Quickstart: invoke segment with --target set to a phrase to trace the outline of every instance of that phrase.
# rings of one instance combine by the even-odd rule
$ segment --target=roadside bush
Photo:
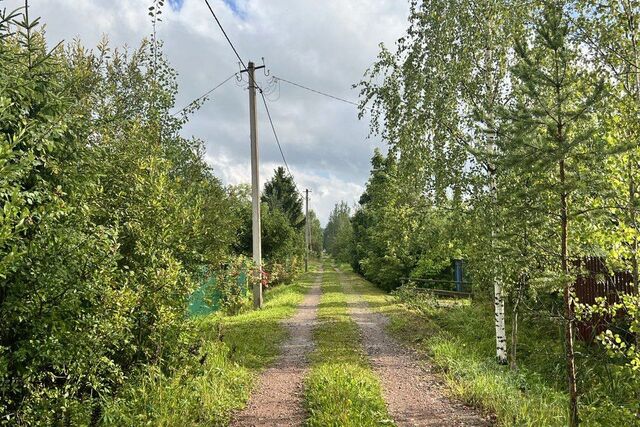
[[[250,306],[251,300],[251,290],[253,285],[256,280],[255,268],[253,262],[248,258],[242,255],[230,257],[223,264],[221,268],[215,275],[215,284],[212,288],[214,294],[209,297],[213,299],[217,299],[220,310],[229,315],[237,315],[244,309]]]
[[[434,309],[438,308],[439,304],[438,300],[433,293],[429,292],[420,291],[414,282],[409,282],[394,290],[392,293],[399,301],[411,308],[425,314],[432,313]]]
[[[170,114],[176,94],[175,73],[159,53],[159,43],[145,42],[137,51],[112,51],[105,43],[90,53],[77,44],[49,51],[36,23],[19,14],[0,13],[0,105],[0,325],[0,425],[97,425],[103,417],[103,402],[118,392],[134,374],[151,367],[161,371],[184,352],[182,341],[187,301],[196,284],[194,279],[201,264],[215,265],[228,250],[236,235],[235,203],[205,163],[201,141],[180,138],[179,131],[187,119]]]
[[[269,276],[269,285],[274,286],[291,284],[301,270],[301,264],[299,258],[294,256],[283,262],[270,262],[265,266]]]
[[[104,410],[103,425],[108,426],[124,426],[157,425],[171,426],[186,425],[201,425],[222,426],[227,425],[232,410],[237,408],[247,399],[252,378],[251,373],[246,369],[231,361],[229,357],[229,349],[224,343],[217,341],[203,341],[195,354],[180,362],[167,372],[156,367],[146,368],[138,372],[133,379],[116,398],[108,400]]]

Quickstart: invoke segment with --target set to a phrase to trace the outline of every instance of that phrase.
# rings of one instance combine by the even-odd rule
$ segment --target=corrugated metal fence
[[[634,286],[633,281],[633,275],[629,272],[625,271],[612,273],[608,271],[604,262],[601,258],[585,258],[574,264],[581,270],[575,283],[575,292],[579,302],[583,304],[591,305],[595,304],[597,298],[605,298],[610,305],[619,302],[620,295],[636,293],[637,291]],[[593,341],[597,335],[606,330],[607,326],[612,320],[611,316],[596,316],[586,321],[581,321],[577,323],[578,337],[583,340],[589,342]]]

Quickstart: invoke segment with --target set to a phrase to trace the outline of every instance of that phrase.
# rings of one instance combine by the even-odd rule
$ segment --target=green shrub
[[[175,73],[159,53],[159,44],[145,41],[137,51],[112,51],[104,43],[93,53],[76,44],[50,52],[36,24],[19,15],[12,18],[0,15],[0,160],[0,336],[0,423],[16,425],[97,424],[102,416],[101,403],[117,393],[130,377],[146,366],[159,371],[182,350],[180,337],[186,317],[186,301],[196,285],[194,279],[201,264],[215,264],[229,249],[236,231],[235,203],[204,161],[202,143],[178,136],[185,119],[171,115],[176,92]]]
[[[414,282],[409,282],[399,287],[392,292],[392,295],[396,297],[400,301],[413,309],[425,314],[433,312],[434,309],[439,307],[439,302],[432,292],[426,292],[418,289]]]
[[[241,407],[248,397],[253,377],[249,371],[230,360],[228,346],[218,341],[204,341],[195,355],[180,363],[166,373],[157,367],[143,368],[115,399],[108,401],[104,411],[103,424],[107,426],[127,426],[150,425],[159,426],[202,425],[223,426],[227,424],[233,410]]]
[[[223,312],[229,315],[237,315],[244,309],[249,307],[251,302],[251,289],[257,278],[253,262],[248,258],[242,255],[230,257],[222,265],[215,275],[215,281],[214,286],[210,289],[214,292],[208,298],[216,300],[219,307]]]

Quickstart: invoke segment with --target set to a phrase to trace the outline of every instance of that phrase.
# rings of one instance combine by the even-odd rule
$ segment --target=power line
[[[238,73],[234,73],[227,78],[223,81],[205,93],[192,101],[184,107],[175,113],[172,114],[172,116],[175,116],[182,113],[182,112],[186,110],[190,107],[206,97],[222,86],[234,77],[236,77]]]
[[[277,81],[283,81],[290,84],[306,90],[311,92],[343,102],[353,105],[358,106],[358,103],[344,99],[318,90],[313,89],[309,87],[296,83],[280,77],[274,76],[273,78]]]
[[[228,36],[221,23],[217,16],[213,10],[208,0],[205,0],[205,2],[218,25],[236,56],[245,69],[247,68],[244,62],[240,56],[238,52]]]
[[[299,189],[297,185],[294,177],[290,170],[284,154],[281,145],[280,141],[273,122],[264,93],[260,90],[260,94],[262,98],[270,125],[272,130],[283,161],[289,175],[291,177],[297,192],[301,195],[303,194]]]
[[[246,71],[248,67],[246,65],[242,59],[234,45],[229,37],[226,32],[220,21],[215,13],[208,0],[204,0],[209,10],[226,39],[236,56],[243,68],[243,71]],[[262,90],[254,78],[254,84],[259,91],[262,92]]]
[[[263,90],[253,78],[253,84],[258,90],[262,98],[273,133],[281,155],[286,168],[293,181],[295,187],[299,194],[303,194],[300,191],[290,170],[282,149],[279,138],[274,125]],[[210,4],[208,0],[204,0],[209,10],[233,51],[243,67],[245,71],[248,69],[223,27],[221,23]],[[347,102],[348,101],[325,94],[324,95]],[[230,80],[231,76],[221,84],[218,87]],[[314,91],[308,88],[304,88],[310,90]],[[294,83],[288,82],[294,84]]]

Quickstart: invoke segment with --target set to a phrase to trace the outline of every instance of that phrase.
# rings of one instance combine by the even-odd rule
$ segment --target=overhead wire
[[[292,85],[311,92],[340,101],[346,103],[356,106],[360,105],[355,102],[347,100],[343,98],[326,93],[291,81],[274,75],[273,79],[277,81],[282,81]]]
[[[229,45],[235,54],[235,55],[243,67],[246,71],[248,68],[243,60],[239,54],[233,43],[227,34],[219,19],[213,9],[208,0],[204,0],[210,12],[227,41]],[[253,82],[257,89],[262,90],[255,80]]]
[[[297,192],[302,195],[291,172],[287,162],[273,121],[263,89],[260,87],[254,79],[253,84],[259,91],[264,104],[268,119],[275,139],[283,161],[287,171],[293,182]],[[211,6],[208,0],[204,0],[209,10],[226,39],[229,45],[244,68],[245,70],[248,68],[242,59]],[[298,84],[282,78],[273,77],[275,81],[282,81],[312,92],[350,104],[358,106],[357,103],[335,96]],[[220,86],[233,77],[232,75],[220,85]],[[253,82],[249,81],[249,85]]]
[[[234,73],[227,78],[223,81],[205,93],[192,101],[176,112],[171,115],[174,116],[178,115],[182,113],[198,102],[202,100],[226,83],[234,77],[236,77],[237,73]]]
[[[214,18],[219,27],[236,56],[245,69],[247,69],[246,65],[245,64],[232,42],[228,36],[221,23],[210,4],[208,0],[204,0],[210,12]]]
[[[260,91],[261,98],[262,98],[270,125],[284,164],[289,175],[292,179],[297,192],[302,196],[302,192],[300,191],[292,174],[290,170],[287,162],[275,127],[264,93]]]

